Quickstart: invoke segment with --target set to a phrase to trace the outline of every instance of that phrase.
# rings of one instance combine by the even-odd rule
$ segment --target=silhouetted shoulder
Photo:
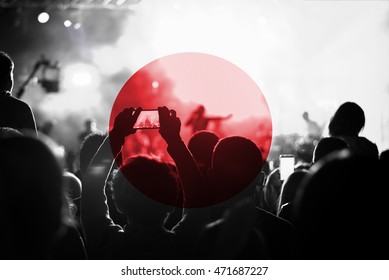
[[[4,98],[0,104],[0,126],[4,126],[9,127],[20,130],[27,129],[32,130],[36,132],[36,126],[35,121],[31,107],[28,104],[21,100],[13,97],[9,96]]]
[[[377,146],[377,145],[372,142],[366,138],[357,136],[358,137],[342,137],[342,138],[348,145],[351,151],[357,154],[358,154],[378,159],[379,153]]]
[[[6,101],[9,106],[15,106],[15,108],[18,108],[27,110],[31,110],[30,106],[25,102],[19,99],[12,96],[9,96]]]

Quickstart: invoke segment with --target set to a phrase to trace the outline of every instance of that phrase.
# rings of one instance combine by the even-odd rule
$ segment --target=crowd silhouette
[[[174,108],[158,107],[159,121],[158,136],[167,146],[166,151],[173,161],[167,161],[149,154],[140,153],[127,156],[123,152],[125,143],[139,132],[134,126],[142,108],[126,108],[116,116],[112,129],[106,135],[88,126],[88,133],[80,133],[79,165],[75,175],[67,170],[65,157],[46,137],[38,136],[32,110],[25,102],[12,97],[13,79],[13,62],[6,53],[0,51],[0,213],[3,223],[0,232],[2,242],[1,259],[246,259],[389,259],[389,177],[388,150],[379,154],[377,146],[369,140],[358,135],[365,125],[364,111],[357,103],[349,102],[343,103],[329,119],[329,137],[318,137],[318,128],[310,135],[317,142],[309,162],[298,162],[294,173],[285,180],[281,180],[278,166],[269,167],[256,143],[242,136],[234,135],[221,138],[214,132],[207,130],[207,121],[224,119],[226,117],[204,118],[204,107],[200,106],[184,125],[191,126],[193,134],[187,143],[181,138],[181,121]],[[306,113],[303,119],[312,123]]]

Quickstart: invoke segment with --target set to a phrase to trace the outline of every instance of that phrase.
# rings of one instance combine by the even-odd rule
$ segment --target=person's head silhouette
[[[37,139],[19,136],[0,140],[0,211],[1,219],[3,224],[0,230],[0,235],[3,242],[1,256],[5,255],[7,259],[44,259],[49,257],[49,251],[55,242],[62,224],[63,216],[62,171],[56,159],[47,146]]]
[[[0,91],[4,91],[11,92],[13,88],[14,83],[13,74],[14,64],[11,58],[4,52],[0,51]]]
[[[246,189],[247,193],[253,196],[254,189],[248,191],[247,188],[261,171],[263,163],[262,153],[261,152],[254,142],[246,138],[238,136],[232,136],[221,139],[215,147],[212,159],[212,175],[216,190],[216,201],[221,202],[233,197],[242,191]]]
[[[365,117],[363,109],[357,104],[353,102],[345,102],[338,108],[331,120],[329,124],[329,134],[332,136],[357,136],[363,128],[365,124]]]
[[[162,226],[164,220],[167,214],[175,204],[178,196],[178,184],[176,175],[169,165],[161,162],[155,159],[144,156],[137,156],[129,158],[121,169],[115,176],[112,187],[113,189],[113,196],[118,210],[127,216],[130,222],[137,224],[148,226]],[[155,201],[156,197],[159,201]]]
[[[213,150],[219,139],[219,136],[214,133],[214,132],[202,130],[195,133],[189,140],[188,144],[188,148],[191,152],[193,156],[200,168],[205,167],[209,168],[211,166],[211,162]]]

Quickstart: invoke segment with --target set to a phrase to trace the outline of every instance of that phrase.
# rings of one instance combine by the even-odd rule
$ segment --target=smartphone
[[[157,109],[148,109],[146,110],[142,110],[140,114],[137,119],[136,123],[135,123],[133,128],[136,129],[157,129],[160,127],[159,118],[159,114]]]
[[[280,162],[280,166],[279,164],[280,170],[280,180],[286,180],[294,171],[295,160],[294,155],[288,154],[283,154],[279,156]]]

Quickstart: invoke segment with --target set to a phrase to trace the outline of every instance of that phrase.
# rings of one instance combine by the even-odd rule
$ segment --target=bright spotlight
[[[90,73],[84,72],[77,72],[79,73],[74,73],[73,78],[72,76],[72,81],[74,85],[79,86],[86,86],[90,85],[92,80],[91,75]]]
[[[73,24],[72,23],[70,20],[65,20],[64,22],[64,26],[68,28],[69,27]]]
[[[87,64],[80,63],[71,65],[64,68],[63,73],[64,71],[64,77],[63,84],[64,88],[69,90],[86,89],[95,89],[99,86],[100,82],[100,77],[96,68]]]
[[[159,82],[157,81],[153,81],[152,83],[152,87],[153,89],[157,89],[159,86]]]
[[[37,20],[38,18],[38,22],[43,23],[41,24],[48,22],[48,21],[50,17],[48,13],[46,12],[42,12],[38,15]]]
[[[78,23],[75,23],[73,27],[75,28],[73,29],[80,29],[81,27],[81,23],[77,22]]]

